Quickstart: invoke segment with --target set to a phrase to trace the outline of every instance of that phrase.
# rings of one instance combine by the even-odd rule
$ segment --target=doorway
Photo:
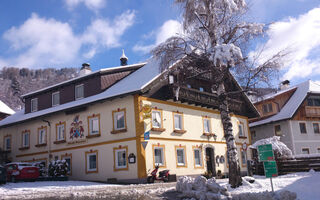
[[[207,147],[206,150],[206,156],[207,168],[207,172],[212,174],[213,177],[217,176],[216,175],[215,157],[214,153],[214,149],[210,147]]]

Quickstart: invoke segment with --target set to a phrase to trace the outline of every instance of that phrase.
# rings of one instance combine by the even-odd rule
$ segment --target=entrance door
[[[206,157],[207,167],[207,171],[212,173],[212,177],[213,175],[215,178],[216,174],[215,159],[214,159],[215,157],[213,148],[208,147],[207,149],[206,147]]]

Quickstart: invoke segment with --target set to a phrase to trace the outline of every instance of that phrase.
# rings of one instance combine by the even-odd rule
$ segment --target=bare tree
[[[240,174],[240,168],[229,108],[230,98],[234,97],[235,92],[227,92],[225,88],[227,81],[231,77],[230,70],[244,74],[243,78],[247,81],[245,84],[250,87],[252,81],[257,83],[261,80],[268,83],[268,78],[279,68],[279,63],[283,55],[281,52],[268,60],[264,63],[258,66],[254,65],[248,66],[248,59],[242,56],[248,44],[253,38],[262,34],[264,30],[263,24],[245,22],[244,18],[247,8],[245,0],[176,0],[175,2],[183,7],[183,33],[170,38],[165,42],[161,44],[152,51],[152,54],[160,60],[161,70],[166,70],[174,63],[176,63],[174,69],[178,77],[178,84],[185,85],[187,80],[196,77],[205,78],[210,81],[212,92],[218,94],[218,100],[224,132],[224,136],[226,140],[229,168],[229,182],[233,188],[241,185],[242,181]]]

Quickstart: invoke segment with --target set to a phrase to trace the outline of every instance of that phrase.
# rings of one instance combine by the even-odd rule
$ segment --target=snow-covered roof
[[[135,65],[130,66],[144,65],[144,66],[132,73],[115,84],[103,92],[95,95],[78,100],[59,105],[35,112],[24,114],[24,109],[6,118],[0,122],[0,127],[3,126],[8,125],[19,122],[38,117],[52,113],[58,112],[64,110],[94,102],[101,100],[119,96],[125,94],[137,92],[141,90],[154,80],[161,75],[159,68],[159,61],[155,59],[150,59],[147,64],[143,63]]]
[[[270,99],[271,99],[281,94],[283,94],[292,90],[296,89],[297,87],[298,86],[293,86],[288,88],[275,92],[277,93],[270,93],[265,95],[260,98],[257,99],[259,100],[252,102],[255,103],[256,103]]]
[[[8,106],[0,100],[0,113],[2,113],[6,114],[11,115],[15,113],[15,111],[13,110]]]
[[[309,80],[295,86],[294,88],[297,88],[293,95],[291,97],[281,110],[280,112],[266,119],[265,119],[251,123],[250,122],[250,127],[252,127],[260,125],[278,121],[286,119],[292,118],[295,113],[301,104],[310,92],[311,93],[316,94],[320,94],[320,85],[310,80]]]
[[[27,93],[21,96],[24,97],[29,96],[29,95],[38,93],[55,87],[69,83],[77,80],[80,79],[90,76],[95,75],[93,74],[106,73],[111,72],[117,70],[129,70],[132,68],[134,68],[145,65],[147,63],[140,63],[136,64],[128,65],[124,66],[120,66],[109,68],[104,68],[94,72],[81,76],[76,77],[72,79],[61,82],[44,88],[42,88],[38,90]]]

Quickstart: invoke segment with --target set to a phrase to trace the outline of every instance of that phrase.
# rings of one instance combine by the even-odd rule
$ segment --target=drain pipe
[[[47,120],[42,119],[42,121],[47,123],[49,127],[49,134],[48,135],[49,139],[48,144],[49,142],[48,147],[48,165],[51,161],[52,156],[51,153],[51,123]]]

